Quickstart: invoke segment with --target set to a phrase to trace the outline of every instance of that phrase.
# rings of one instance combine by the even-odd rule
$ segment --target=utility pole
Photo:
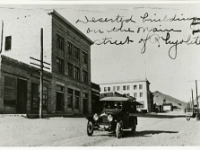
[[[41,47],[40,62],[40,68],[41,66],[40,71],[40,98],[39,113],[39,118],[42,118],[43,116],[43,112],[42,114],[43,110],[42,112],[43,108],[42,110],[43,100],[43,29],[41,29]]]
[[[194,106],[193,93],[193,89],[191,89],[192,95],[192,111],[194,115]]]
[[[197,111],[199,109],[198,98],[198,89],[197,80],[195,80],[196,90],[196,97],[197,107]]]
[[[49,69],[51,68],[49,68],[44,66],[44,64],[51,65],[48,63],[43,61],[43,28],[41,28],[41,40],[40,38],[41,43],[41,47],[40,60],[32,57],[30,57],[30,59],[35,60],[41,63],[39,64],[41,65],[37,64],[31,62],[30,64],[32,64],[38,67],[40,67],[40,71],[39,69],[40,75],[40,94],[39,109],[39,118],[42,118],[43,116],[43,106],[42,108],[43,104],[43,70],[44,68]]]

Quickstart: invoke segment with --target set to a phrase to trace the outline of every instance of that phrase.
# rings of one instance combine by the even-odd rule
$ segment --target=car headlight
[[[112,115],[108,115],[108,117],[107,118],[110,123],[113,119],[113,116]]]
[[[99,117],[98,116],[97,114],[94,114],[93,118],[96,122],[97,121]]]

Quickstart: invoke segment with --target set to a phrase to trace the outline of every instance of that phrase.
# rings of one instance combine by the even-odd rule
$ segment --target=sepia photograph
[[[147,2],[116,1],[86,2],[79,1],[69,2],[63,1],[35,2],[27,3],[0,3],[0,147],[91,147],[105,146],[109,147],[122,146],[137,147],[152,146],[176,146],[180,147],[191,146],[197,149],[200,145],[200,57],[200,2]]]

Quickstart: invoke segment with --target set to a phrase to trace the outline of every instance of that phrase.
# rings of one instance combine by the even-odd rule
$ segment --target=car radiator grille
[[[99,120],[99,123],[108,123],[107,115],[103,115],[105,116],[101,116]]]

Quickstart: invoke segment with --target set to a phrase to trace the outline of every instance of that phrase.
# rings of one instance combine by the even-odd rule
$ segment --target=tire
[[[134,134],[136,130],[136,125],[135,125],[131,128],[131,132]]]
[[[117,123],[116,126],[116,136],[117,138],[121,138],[123,135],[123,122],[121,121]]]
[[[186,116],[186,120],[189,121],[190,119],[190,117],[188,116]]]
[[[88,136],[92,136],[94,130],[94,126],[92,122],[93,121],[88,121],[87,128],[87,134]]]

